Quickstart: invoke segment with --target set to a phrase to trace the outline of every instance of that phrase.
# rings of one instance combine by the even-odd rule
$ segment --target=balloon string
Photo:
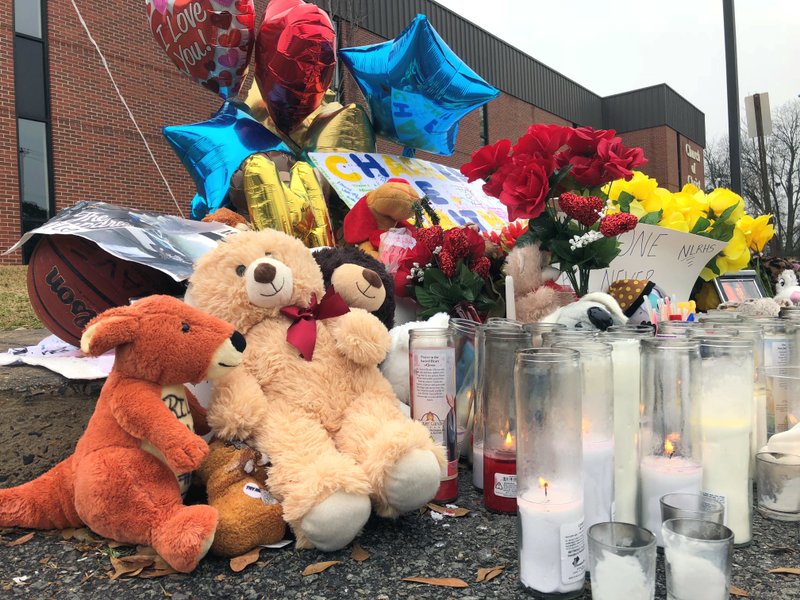
[[[177,199],[172,190],[169,183],[157,161],[146,138],[138,124],[130,108],[116,82],[112,74],[109,66],[98,44],[91,34],[87,24],[84,19],[75,0],[70,0],[82,25],[90,41],[94,46],[109,77],[114,88],[115,89],[133,124],[140,136],[151,159],[159,173],[181,217],[186,218]]]

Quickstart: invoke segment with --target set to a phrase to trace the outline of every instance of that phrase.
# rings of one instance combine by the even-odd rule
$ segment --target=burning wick
[[[673,457],[675,450],[673,443],[668,439],[666,441],[665,439],[664,449],[670,459]]]
[[[514,442],[513,439],[512,435],[508,432],[505,437],[504,444],[506,448],[510,448],[512,447]]]
[[[548,494],[548,492],[549,482],[543,478],[539,477],[539,483],[540,487],[544,489],[544,492],[546,498]]]

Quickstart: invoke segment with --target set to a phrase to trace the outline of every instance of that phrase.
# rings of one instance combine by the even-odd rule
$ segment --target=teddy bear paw
[[[435,454],[429,450],[413,449],[400,459],[388,472],[385,485],[385,492],[388,503],[400,513],[408,512],[423,506],[434,497],[440,485],[441,470]]]
[[[324,551],[332,551],[341,549],[348,545],[361,530],[366,523],[371,513],[371,502],[368,496],[364,495],[351,494],[343,491],[337,491],[306,514],[301,523],[300,528],[302,532],[311,543],[318,549]]]

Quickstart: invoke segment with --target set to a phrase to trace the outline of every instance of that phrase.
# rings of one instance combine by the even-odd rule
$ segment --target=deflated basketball
[[[177,295],[183,293],[183,286],[158,270],[136,263],[123,260],[108,253],[92,242],[76,236],[66,235],[41,236],[30,258],[27,275],[28,292],[31,304],[37,316],[51,332],[66,342],[79,346],[82,332],[87,323],[100,312],[112,307],[126,305],[131,298],[160,294]]]

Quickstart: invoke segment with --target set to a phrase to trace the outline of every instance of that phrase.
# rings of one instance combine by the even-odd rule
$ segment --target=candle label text
[[[586,533],[583,519],[575,523],[562,524],[560,528],[561,552],[561,576],[563,585],[572,584],[583,580],[585,576],[587,550],[586,545]]]
[[[516,498],[517,494],[517,479],[515,474],[494,473],[494,494],[499,497],[512,498]]]

